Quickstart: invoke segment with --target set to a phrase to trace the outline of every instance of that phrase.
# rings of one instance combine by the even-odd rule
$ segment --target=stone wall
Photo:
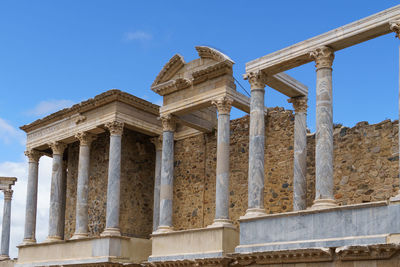
[[[153,197],[154,177],[154,168],[155,152],[154,147],[151,143],[148,136],[125,129],[122,139],[121,185],[120,224],[122,234],[127,236],[148,238],[152,230]],[[109,133],[98,134],[98,138],[91,145],[89,188],[89,236],[98,236],[105,228],[107,190],[108,155],[109,153]],[[68,165],[66,209],[65,238],[68,239],[72,236],[75,230],[75,218],[77,175],[79,148],[79,143],[76,142],[68,146]]]

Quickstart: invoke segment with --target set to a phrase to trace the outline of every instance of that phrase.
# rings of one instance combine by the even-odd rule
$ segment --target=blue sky
[[[398,1],[345,0],[327,1],[316,0],[298,1],[159,1],[73,1],[20,1],[2,0],[0,7],[0,175],[19,175],[21,192],[17,199],[24,201],[26,166],[24,155],[24,133],[17,128],[33,121],[59,109],[92,97],[111,88],[117,88],[159,104],[161,99],[148,88],[162,67],[175,53],[181,53],[187,62],[197,57],[194,45],[208,45],[223,51],[235,61],[234,75],[245,88],[249,89],[248,83],[242,80],[246,62],[335,28],[396,5]],[[334,121],[349,126],[364,120],[374,123],[387,119],[398,119],[398,72],[399,57],[398,48],[400,41],[390,34],[336,53],[333,76]],[[315,68],[311,63],[287,72],[310,88],[308,125],[313,131],[315,123]],[[267,107],[280,106],[291,109],[284,96],[268,88],[265,97]],[[44,178],[40,181],[43,192],[42,220],[46,221],[47,183],[49,173],[42,169]],[[20,233],[23,222],[24,203],[19,204],[14,224],[21,226],[13,231]],[[49,159],[45,159],[42,167],[50,164]],[[232,117],[242,116],[236,111]]]

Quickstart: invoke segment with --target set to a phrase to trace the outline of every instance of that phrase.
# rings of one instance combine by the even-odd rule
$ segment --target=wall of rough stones
[[[150,141],[148,136],[125,129],[122,138],[121,186],[120,222],[121,232],[123,235],[135,237],[144,237],[148,238],[152,230],[153,197],[155,158],[155,152],[153,144]],[[89,188],[89,236],[98,236],[105,229],[107,186],[108,156],[109,150],[109,133],[98,134],[98,138],[91,145]],[[68,146],[68,164],[67,187],[66,213],[65,230],[65,238],[68,239],[72,236],[75,230],[75,218],[76,196],[79,143],[76,142]]]

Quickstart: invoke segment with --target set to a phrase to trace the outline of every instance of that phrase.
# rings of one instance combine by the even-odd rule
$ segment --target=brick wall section
[[[121,231],[123,235],[135,237],[144,237],[148,238],[152,230],[153,191],[154,183],[154,164],[155,154],[154,147],[150,142],[149,137],[145,135],[125,129],[122,139],[121,187],[120,222]],[[109,151],[109,134],[105,133],[99,135],[93,143],[92,142],[90,160],[89,197],[89,236],[98,236],[105,229],[106,211],[107,187],[108,157]],[[75,230],[75,218],[77,175],[79,148],[79,143],[75,142],[69,146],[68,156],[69,160],[68,167],[65,236],[68,239],[72,236]]]

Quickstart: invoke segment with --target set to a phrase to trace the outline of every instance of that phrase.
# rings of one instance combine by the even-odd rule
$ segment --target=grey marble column
[[[37,204],[38,184],[38,170],[39,160],[42,155],[39,151],[33,150],[29,150],[24,152],[28,159],[29,165],[28,172],[28,176],[26,198],[25,223],[24,232],[24,238],[22,244],[29,244],[36,243],[36,239],[35,235],[36,229]]]
[[[316,89],[316,169],[316,179],[315,183],[316,187],[316,195],[312,208],[315,209],[334,207],[336,206],[333,194],[333,187],[334,183],[333,178],[333,120],[332,97],[332,65],[334,58],[334,53],[331,48],[323,46],[310,53],[310,56],[316,61],[316,72],[317,76]]]
[[[4,193],[4,198],[3,217],[2,226],[1,247],[1,251],[0,260],[10,259],[9,258],[9,249],[10,237],[11,215],[11,202],[13,191],[14,190],[8,189],[7,189],[3,191]]]
[[[81,132],[75,136],[80,142],[79,159],[78,168],[77,191],[76,214],[76,221],[75,232],[71,239],[77,239],[84,238],[88,236],[88,207],[89,179],[90,157],[90,147],[91,143],[96,137],[96,136],[87,132]]]
[[[68,161],[66,160],[63,161],[62,180],[62,206],[61,211],[60,230],[61,234],[62,232],[61,239],[64,240],[65,238],[65,221],[66,201],[66,195],[67,187],[66,189],[67,184],[68,166]]]
[[[249,73],[244,76],[249,82],[251,87],[250,112],[249,148],[249,159],[248,182],[248,208],[244,217],[253,217],[260,216],[265,214],[264,203],[264,157],[265,135],[265,110],[264,101],[265,89],[264,74],[260,73]]]
[[[295,211],[302,210],[306,209],[306,199],[307,185],[306,181],[307,165],[307,127],[306,123],[307,113],[307,97],[305,96],[303,97],[297,97],[289,99],[288,102],[292,103],[295,110],[294,135],[294,165],[293,169],[294,173],[293,178],[293,210]]]
[[[61,240],[63,235],[62,230],[62,222],[63,192],[63,153],[67,145],[61,142],[55,142],[50,144],[49,145],[53,152],[52,176],[51,181],[50,203],[49,212],[49,223],[48,236],[45,242],[51,242]]]
[[[163,128],[163,136],[161,170],[161,176],[160,199],[160,213],[159,224],[157,232],[168,232],[172,231],[173,227],[172,222],[172,215],[173,189],[174,167],[174,135],[176,124],[174,117],[171,115],[166,115],[161,117]]]
[[[150,140],[154,144],[155,148],[156,155],[155,160],[155,169],[154,190],[154,194],[153,215],[153,232],[155,232],[158,228],[159,224],[160,212],[160,197],[161,175],[161,171],[162,149],[162,140],[161,136],[159,137],[155,137]]]
[[[230,113],[233,100],[227,97],[222,98],[211,102],[217,107],[218,113],[217,159],[216,174],[216,186],[215,219],[211,227],[228,226],[233,228],[232,222],[229,218],[229,180],[230,170],[229,166],[230,136]]]
[[[123,131],[124,123],[115,121],[105,124],[106,128],[110,131],[110,137],[109,160],[108,175],[107,198],[106,221],[106,227],[104,231],[101,235],[104,236],[120,236],[119,218],[120,210],[120,186],[121,164],[121,142]]]

